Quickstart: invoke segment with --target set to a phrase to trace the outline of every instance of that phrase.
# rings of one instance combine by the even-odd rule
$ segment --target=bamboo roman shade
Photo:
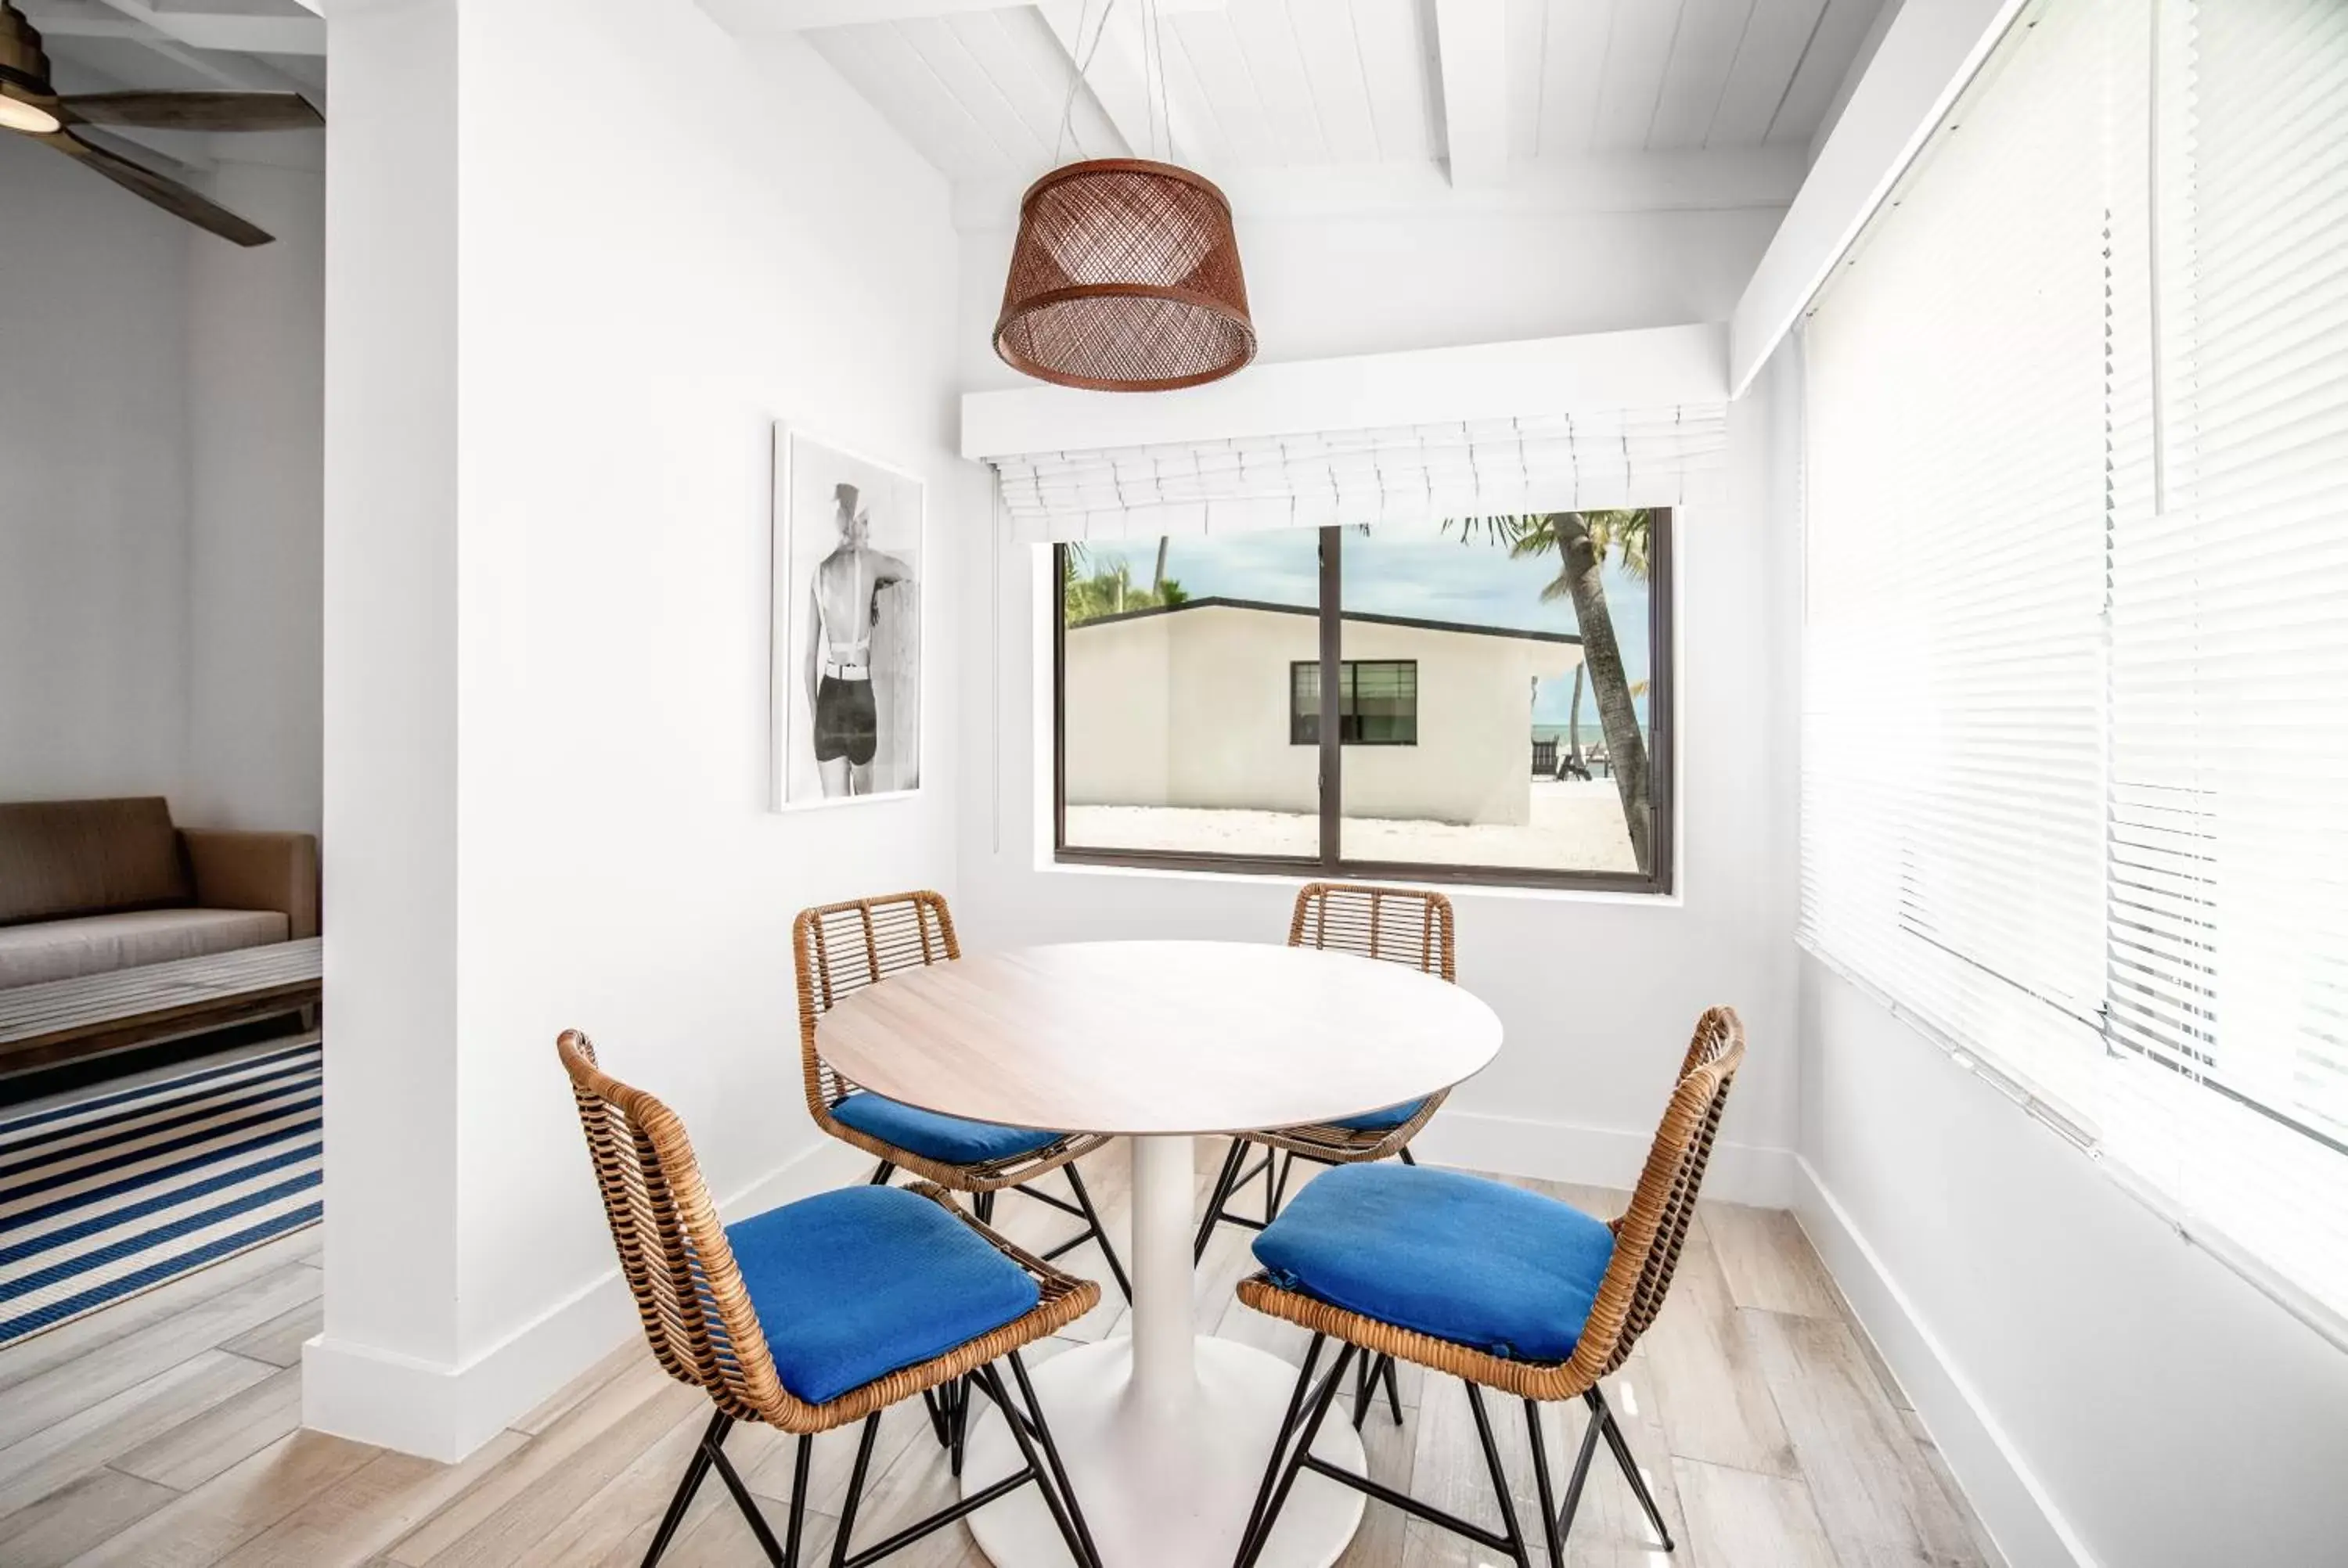
[[[1816,306],[1808,326],[1807,599],[1804,643],[1802,933],[1814,949],[2003,1075],[2306,1318],[2348,1343],[2348,7],[2316,0],[2053,0],[2031,6]]]
[[[1632,411],[1610,410],[1075,451],[995,456],[1003,507],[1022,542],[1198,535],[1260,528],[1422,521],[1447,517],[1635,506],[1686,506],[1715,498],[1725,443],[1725,407],[1717,403]]]

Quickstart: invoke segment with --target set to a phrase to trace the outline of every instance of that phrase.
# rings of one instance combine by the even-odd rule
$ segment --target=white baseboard
[[[304,1426],[447,1463],[458,1461],[642,1328],[633,1305],[615,1267],[480,1354],[456,1365],[434,1363],[321,1335],[306,1342],[302,1361]],[[849,1184],[869,1173],[871,1156],[826,1138],[720,1204],[721,1214],[732,1218],[753,1214],[814,1193]]]
[[[1653,1129],[1617,1130],[1506,1117],[1446,1108],[1412,1140],[1413,1153],[1426,1163],[1458,1168],[1623,1189],[1635,1184],[1652,1143]],[[1795,1196],[1795,1157],[1790,1151],[1720,1141],[1714,1149],[1704,1182],[1705,1197],[1763,1207],[1787,1208]]]
[[[1944,1458],[2009,1568],[2098,1568],[2098,1562],[2067,1521],[2011,1440],[1872,1248],[1807,1161],[1795,1156],[1793,1213]]]

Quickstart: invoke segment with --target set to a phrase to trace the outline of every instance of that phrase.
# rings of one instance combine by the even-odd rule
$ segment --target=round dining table
[[[932,1112],[1019,1127],[1127,1136],[1131,1162],[1131,1333],[1061,1353],[1034,1370],[1034,1382],[1104,1568],[1219,1568],[1233,1560],[1294,1383],[1297,1369],[1267,1350],[1194,1333],[1192,1248],[1197,1186],[1193,1138],[1342,1119],[1416,1100],[1468,1079],[1496,1056],[1503,1030],[1493,1010],[1468,991],[1407,966],[1310,948],[1209,941],[1125,941],[1050,945],[977,955],[900,974],[844,999],[818,1026],[818,1047],[844,1075],[870,1090]],[[1292,1496],[1261,1562],[1262,1568],[1325,1568],[1342,1553],[1361,1520],[1363,1494],[1307,1475]],[[1037,1492],[1025,1488],[968,1516],[974,1538],[996,1568],[1060,1568],[1071,1560]],[[967,1497],[1018,1468],[1019,1457],[998,1411],[973,1411],[962,1485]],[[1314,1454],[1359,1474],[1364,1448],[1349,1422],[1324,1422]]]

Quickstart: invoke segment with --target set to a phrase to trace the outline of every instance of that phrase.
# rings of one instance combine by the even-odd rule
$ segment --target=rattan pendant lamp
[[[1231,374],[1251,362],[1257,350],[1229,202],[1212,182],[1171,162],[1126,157],[1082,160],[1053,169],[1027,190],[993,343],[1000,358],[1025,374],[1062,385],[1103,391],[1164,391],[1201,384]],[[1163,67],[1153,7],[1143,0],[1145,78],[1151,89],[1150,131],[1155,140],[1163,97]],[[1117,2],[1106,0],[1098,25],[1077,63],[1060,130],[1065,143],[1077,92]]]

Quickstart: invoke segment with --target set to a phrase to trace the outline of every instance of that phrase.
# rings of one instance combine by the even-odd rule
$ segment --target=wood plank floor
[[[659,1373],[640,1341],[624,1346],[461,1465],[441,1466],[299,1429],[299,1348],[320,1322],[319,1233],[312,1229],[0,1352],[0,1564],[210,1568],[634,1563],[708,1414],[703,1399]],[[1654,1546],[1630,1491],[1610,1466],[1596,1469],[1568,1548],[1575,1568],[1867,1568],[1994,1564],[1997,1560],[1918,1421],[1849,1319],[1832,1284],[1789,1215],[1707,1204],[1689,1242],[1670,1303],[1608,1391],[1680,1547],[1668,1557]],[[1457,1382],[1403,1369],[1403,1421],[1375,1409],[1364,1429],[1375,1477],[1469,1518],[1498,1519],[1464,1395]],[[952,1496],[944,1462],[916,1402],[885,1418],[857,1538],[869,1542]],[[1198,1327],[1300,1358],[1303,1333],[1240,1308],[1231,1287],[1251,1266],[1246,1232],[1223,1226],[1199,1273]],[[1492,1554],[1374,1502],[1343,1568],[1479,1568]],[[741,1518],[714,1483],[705,1489],[667,1562],[687,1568],[764,1562]],[[818,1440],[808,1561],[826,1562],[856,1436],[854,1428]],[[729,1445],[751,1488],[780,1516],[789,1487],[789,1452],[778,1433],[745,1427]],[[1104,1278],[1104,1305],[1041,1353],[1124,1331],[1124,1307],[1086,1249],[1065,1261]],[[984,1568],[966,1530],[957,1525],[891,1561],[914,1568]],[[1122,1240],[1127,1195],[1123,1151],[1112,1147],[1086,1162],[1086,1181]],[[1006,1195],[997,1212],[1004,1230],[1031,1245],[1065,1235],[1066,1217]],[[1519,1422],[1496,1421],[1521,1516],[1536,1519],[1529,1447]],[[1581,1431],[1580,1407],[1549,1411],[1552,1462],[1569,1465]],[[1602,1216],[1620,1212],[1622,1194],[1525,1181]],[[1201,1194],[1221,1148],[1200,1142]]]

